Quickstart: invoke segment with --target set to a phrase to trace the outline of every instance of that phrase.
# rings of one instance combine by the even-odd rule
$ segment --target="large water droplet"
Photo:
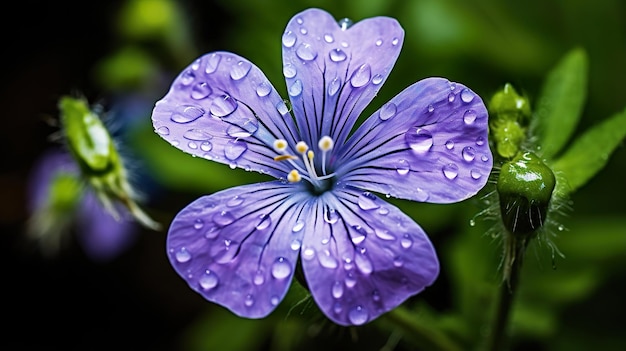
[[[176,261],[180,263],[184,263],[190,261],[192,257],[185,247],[181,247],[177,252],[176,250],[175,257]]]
[[[468,146],[466,146],[462,151],[462,155],[464,160],[468,162],[470,162],[474,160],[475,156],[475,151],[472,147]]]
[[[194,80],[195,79],[195,75],[191,70],[187,70],[183,72],[180,79],[181,83],[186,86],[190,85]]]
[[[226,205],[229,207],[236,207],[240,205],[244,202],[244,198],[243,198],[238,195],[236,195],[227,201]]]
[[[453,149],[455,144],[454,141],[450,140],[448,140],[447,142],[446,140],[445,146],[448,150],[452,150]]]
[[[217,213],[213,216],[213,220],[217,225],[221,226],[225,226],[230,224],[234,222],[235,218],[230,212],[226,211],[222,211],[218,213]]]
[[[200,144],[201,151],[202,150],[206,152],[210,151],[212,149],[212,145],[211,142],[207,141],[205,141]]]
[[[480,171],[476,169],[472,169],[470,172],[471,177],[476,180],[480,179],[482,176],[481,172]]]
[[[256,92],[259,97],[263,97],[268,95],[271,91],[271,87],[269,83],[265,82],[263,82],[259,84],[256,89]]]
[[[301,43],[296,50],[296,55],[301,59],[305,61],[309,61],[314,60],[317,56],[317,51],[315,51],[311,45],[306,43]]]
[[[295,224],[292,230],[294,233],[301,231],[304,227],[304,225],[305,225],[303,221],[298,220]]]
[[[219,279],[217,275],[209,270],[206,270],[203,275],[199,278],[199,284],[201,288],[205,290],[209,290],[214,288],[218,285],[219,281]]]
[[[380,206],[377,201],[378,201],[377,197],[371,193],[369,192],[363,192],[358,198],[358,204],[360,208],[367,211],[368,210],[376,209],[380,207]]]
[[[283,34],[282,38],[282,42],[284,46],[288,48],[293,47],[293,46],[295,43],[297,38],[296,34],[291,31],[287,31]]]
[[[466,88],[467,89],[463,89],[461,93],[461,98],[463,102],[467,103],[471,102],[474,98],[474,94],[470,90]]]
[[[309,247],[306,247],[302,252],[302,258],[305,260],[310,260],[314,258],[316,253],[314,249]]]
[[[213,137],[209,133],[204,131],[200,129],[188,129],[183,135],[183,137],[189,140],[199,141],[203,141],[211,139]]]
[[[259,223],[256,225],[256,229],[259,230],[264,230],[268,228],[271,224],[271,219],[269,215],[262,214],[257,218],[259,219]]]
[[[279,101],[276,106],[277,110],[280,114],[284,116],[285,115],[288,113],[289,113],[289,108],[285,102],[283,101]]]
[[[473,110],[467,110],[464,114],[463,119],[466,124],[473,124],[476,119],[477,115],[475,111]]]
[[[207,62],[206,66],[205,71],[208,74],[215,72],[218,66],[221,59],[221,55],[214,53],[207,58]]]
[[[344,284],[338,281],[335,281],[332,286],[331,289],[331,293],[334,298],[338,299],[342,297],[343,296],[344,288]]]
[[[370,81],[371,75],[371,69],[369,65],[370,64],[363,64],[353,73],[351,79],[350,77],[350,82],[353,87],[358,88],[364,86]]]
[[[388,241],[392,241],[396,239],[396,237],[392,234],[387,231],[389,230],[377,228],[376,227],[375,232],[376,236],[382,240]]]
[[[204,115],[205,110],[198,106],[192,105],[178,105],[175,109],[171,116],[171,120],[178,123],[189,123],[194,121]]]
[[[343,50],[337,48],[332,50],[331,50],[329,54],[331,61],[335,62],[339,62],[344,61],[347,57],[347,56]]]
[[[287,277],[291,274],[292,269],[290,264],[288,260],[282,257],[279,257],[274,263],[272,267],[272,276],[277,279],[283,279]]]
[[[325,42],[330,43],[334,42],[334,36],[333,38],[332,34],[325,34],[324,37]]]
[[[334,96],[339,90],[341,87],[341,83],[342,85],[341,79],[337,77],[336,77],[328,83],[328,93],[330,96]]]
[[[397,111],[397,107],[393,102],[389,102],[381,107],[379,114],[379,118],[382,120],[387,120],[389,119],[395,115]]]
[[[411,149],[417,152],[424,152],[429,151],[433,144],[433,138],[431,133],[427,130],[422,128],[416,127],[412,127],[405,135],[405,140]]]
[[[336,212],[335,209],[329,209],[327,208],[324,214],[324,220],[328,223],[333,224],[337,222],[339,218],[339,216]]]
[[[298,79],[296,79],[291,85],[288,90],[289,95],[294,97],[298,96],[302,93],[303,85],[302,87],[302,82]]]
[[[452,163],[451,163],[444,165],[442,169],[443,173],[446,178],[451,180],[456,178],[458,175],[458,171],[459,169],[457,165]]]
[[[192,99],[198,100],[203,99],[209,96],[212,92],[212,90],[208,84],[209,83],[203,82],[199,82],[192,87],[191,96]]]
[[[355,257],[355,263],[359,270],[364,274],[371,274],[373,270],[373,265],[370,259],[364,254],[357,254]]]
[[[224,117],[234,112],[237,107],[237,103],[235,99],[228,95],[224,95],[214,99],[210,107],[210,111],[212,115],[219,117]]]
[[[322,266],[329,269],[333,269],[337,268],[338,264],[338,260],[334,258],[328,250],[324,250],[321,254],[318,255],[318,259],[321,266]]]
[[[166,136],[170,134],[170,132],[169,128],[165,126],[161,126],[156,129],[156,132],[161,135]]]
[[[250,63],[246,61],[240,61],[235,65],[231,67],[230,75],[233,80],[239,80],[245,77],[249,72],[251,68],[251,63]]]
[[[349,319],[352,324],[357,325],[361,325],[367,322],[369,317],[368,314],[367,309],[359,305],[354,307],[349,311],[348,316]]]
[[[230,140],[224,148],[224,156],[229,160],[234,161],[238,159],[247,149],[247,145],[245,142],[238,140]]]
[[[298,239],[294,239],[290,245],[291,249],[295,251],[299,250],[301,247],[302,242]]]
[[[398,174],[402,175],[406,175],[409,173],[410,169],[410,165],[408,161],[404,159],[400,159],[396,164],[396,170]]]
[[[408,234],[406,234],[402,237],[401,242],[401,246],[406,249],[410,248],[413,244],[413,240],[411,238]]]
[[[340,26],[341,30],[345,31],[353,25],[353,21],[351,19],[347,18],[343,18],[338,21],[338,25]]]

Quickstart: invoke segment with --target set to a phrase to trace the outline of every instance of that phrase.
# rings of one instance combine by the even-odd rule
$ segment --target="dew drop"
[[[175,109],[171,116],[171,120],[178,123],[189,123],[194,121],[204,115],[205,110],[198,106],[192,105],[178,105]]]
[[[454,147],[455,143],[453,141],[449,140],[445,143],[445,147],[449,150],[452,150]]]
[[[296,34],[291,31],[287,31],[283,34],[282,38],[282,42],[284,46],[288,48],[293,47],[295,43],[297,38]]]
[[[213,137],[209,133],[204,131],[200,129],[188,129],[183,135],[183,137],[189,140],[198,141],[203,141],[211,139]]]
[[[424,152],[429,151],[433,144],[433,139],[432,134],[427,130],[422,128],[416,127],[412,127],[405,135],[405,140],[412,149],[417,152]]]
[[[334,96],[339,90],[341,86],[342,83],[340,78],[337,77],[330,81],[330,82],[328,85],[328,93],[330,96]]]
[[[351,227],[355,230],[356,234],[351,237],[351,241],[356,245],[357,245],[361,243],[366,239],[367,233],[367,231],[361,226],[359,225],[355,225]]]
[[[461,97],[462,101],[466,103],[470,103],[474,98],[474,94],[468,89],[466,88],[461,91]]]
[[[387,231],[389,230],[376,228],[375,231],[376,236],[380,239],[383,240],[388,241],[392,241],[396,239],[396,237],[392,234]]]
[[[304,250],[302,252],[302,258],[307,261],[312,259],[315,257],[315,253],[316,254],[314,249],[309,247],[310,248],[304,248]]]
[[[170,134],[170,132],[169,128],[165,126],[162,126],[158,128],[157,127],[156,132],[161,135],[166,136]]]
[[[476,225],[476,221],[473,219],[472,218],[469,222],[469,224],[472,228],[473,227]]]
[[[410,165],[408,161],[404,159],[400,159],[396,164],[396,170],[398,174],[402,175],[406,175],[409,173],[410,169]]]
[[[279,301],[280,303],[280,298],[278,296],[274,295],[270,298],[270,303],[274,306],[278,305]]]
[[[373,270],[373,265],[370,259],[364,254],[357,254],[355,257],[355,263],[359,270],[364,274],[371,274]]]
[[[208,74],[215,72],[218,66],[221,59],[221,55],[214,53],[208,57],[206,66],[205,71]]]
[[[481,159],[483,162],[487,162],[489,160],[488,156],[484,155],[483,156],[482,154]]]
[[[209,141],[205,141],[200,144],[201,151],[202,150],[206,152],[210,151],[212,149],[212,145]]]
[[[245,306],[250,307],[255,303],[254,297],[250,294],[248,294],[245,299],[244,302]]]
[[[372,79],[372,83],[376,85],[380,84],[383,80],[383,76],[379,74],[375,74]]]
[[[313,49],[311,45],[306,43],[301,43],[296,50],[296,55],[301,59],[305,61],[310,61],[314,60],[317,56],[317,52]]]
[[[463,118],[464,122],[469,125],[470,124],[474,123],[474,120],[475,122],[477,116],[475,111],[470,109],[465,112]]]
[[[277,279],[282,279],[286,278],[291,274],[292,270],[291,266],[288,260],[282,257],[279,257],[274,263],[272,267],[272,276]]]
[[[297,70],[295,66],[289,63],[288,63],[283,66],[283,75],[287,78],[293,78],[297,74]]]
[[[334,37],[330,34],[325,34],[324,36],[324,40],[328,43],[330,43],[334,42]]]
[[[336,209],[329,209],[327,208],[324,214],[324,219],[327,223],[332,224],[336,223],[338,221],[339,217],[335,210]]]
[[[356,306],[349,311],[348,316],[349,319],[352,324],[357,325],[361,325],[367,322],[369,317],[368,314],[367,309],[359,305],[360,306]]]
[[[404,263],[404,261],[402,257],[397,256],[393,259],[393,263],[395,267],[402,267]]]
[[[370,81],[371,75],[371,69],[369,65],[370,64],[363,64],[353,73],[351,79],[350,77],[350,82],[353,87],[358,88],[364,86]]]
[[[295,251],[299,250],[301,247],[301,241],[297,239],[294,239],[290,245],[291,249]]]
[[[379,214],[382,215],[387,215],[389,213],[389,209],[385,207],[381,207],[378,211]]]
[[[196,219],[194,223],[194,228],[197,230],[201,229],[204,225],[204,221],[201,219]]]
[[[382,106],[379,112],[379,118],[384,121],[389,119],[393,117],[396,113],[397,111],[397,106],[392,102],[390,102]]]
[[[451,92],[448,96],[448,102],[452,103],[452,101],[453,103],[455,99],[455,95],[452,93]]]
[[[191,96],[192,99],[199,100],[203,99],[209,96],[212,92],[212,90],[209,85],[205,82],[199,82],[192,87]]]
[[[205,238],[209,239],[213,239],[217,237],[219,233],[219,228],[214,226],[213,226],[207,230],[204,234]]]
[[[331,61],[336,62],[340,62],[346,60],[347,56],[341,49],[336,48],[336,49],[331,50],[329,54]]]
[[[217,225],[221,226],[225,226],[230,224],[234,222],[235,218],[234,217],[230,212],[226,211],[222,211],[218,213],[217,213],[213,216],[213,220]]]
[[[413,241],[408,234],[405,234],[401,240],[401,245],[404,249],[408,249],[409,248],[413,245]]]
[[[340,314],[343,310],[343,308],[340,302],[336,302],[333,306],[333,310],[335,314]]]
[[[258,270],[255,275],[253,279],[253,283],[256,285],[260,285],[264,283],[265,282],[265,278],[263,272],[264,271]]]
[[[485,138],[481,136],[476,139],[476,144],[477,146],[481,146],[485,144]]]
[[[181,83],[186,86],[190,85],[193,81],[195,79],[195,75],[192,71],[188,70],[184,72],[183,72],[180,79],[181,79]]]
[[[210,107],[210,111],[212,115],[219,117],[224,117],[229,115],[234,112],[237,107],[237,103],[235,99],[228,95],[224,95],[214,99]]]
[[[379,302],[381,299],[380,293],[376,290],[375,289],[372,293],[372,300],[376,302]]]
[[[363,192],[358,198],[358,204],[360,208],[367,211],[367,210],[371,210],[376,209],[380,207],[379,203],[376,201],[378,200],[376,196],[369,192]]]
[[[456,178],[458,175],[458,169],[459,169],[457,165],[452,163],[451,163],[444,165],[442,169],[443,173],[446,178],[451,180]]]
[[[308,33],[308,29],[307,31],[306,27],[302,27],[300,28],[300,32],[302,35],[306,35]]]
[[[270,216],[265,214],[262,214],[257,218],[261,221],[256,225],[256,229],[259,230],[264,230],[268,228],[271,224],[271,220]]]
[[[348,18],[344,18],[338,21],[338,25],[340,26],[341,30],[345,31],[353,25],[353,21]]]
[[[247,150],[247,146],[245,142],[238,140],[230,140],[224,148],[224,155],[228,160],[235,161]]]
[[[301,231],[304,227],[304,222],[302,221],[297,221],[292,230],[295,233]]]
[[[209,270],[206,270],[203,275],[199,278],[199,284],[201,288],[205,290],[209,290],[214,288],[218,285],[219,281],[217,275]]]
[[[431,104],[429,104],[427,108],[427,111],[430,113],[432,113],[435,109],[433,105]]]
[[[344,291],[344,287],[343,283],[339,282],[340,281],[335,281],[332,286],[331,291],[333,297],[337,299],[341,298],[343,295]]]
[[[466,146],[462,151],[462,156],[465,161],[470,162],[474,160],[475,158],[475,150],[471,147],[470,146]]]
[[[394,46],[398,45],[399,41],[399,39],[397,38],[393,38],[392,41],[392,45]]]
[[[268,95],[271,91],[271,86],[267,82],[263,82],[259,84],[256,89],[256,92],[259,97],[263,97]]]
[[[375,45],[377,46],[381,46],[383,44],[383,40],[382,39],[378,39],[377,41],[376,39]]]
[[[475,169],[472,169],[470,172],[471,177],[476,180],[480,179],[482,176],[482,175],[479,170]]]
[[[418,187],[416,190],[415,199],[417,201],[424,202],[428,200],[429,196],[429,195],[426,191],[421,188]]]
[[[277,110],[281,115],[286,115],[288,112],[289,114],[289,108],[285,102],[283,101],[279,101],[276,106]]]
[[[302,82],[298,79],[296,79],[291,85],[288,90],[289,95],[295,97],[299,96],[302,92],[303,86],[302,87]]]
[[[345,283],[348,288],[352,288],[356,285],[357,281],[353,273],[351,272],[346,275]]]
[[[182,263],[183,263],[187,262],[191,260],[191,255],[187,250],[185,247],[181,247],[175,254],[175,258],[177,262]]]
[[[338,264],[338,261],[332,256],[328,250],[323,250],[322,254],[318,255],[318,258],[320,265],[324,267],[329,269],[333,269],[337,268]]]

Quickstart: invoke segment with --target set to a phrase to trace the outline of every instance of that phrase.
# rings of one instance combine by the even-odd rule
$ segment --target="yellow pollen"
[[[299,158],[296,156],[290,155],[286,154],[288,155],[279,155],[274,157],[274,161],[278,161],[293,160]]]
[[[274,141],[273,146],[276,151],[281,152],[287,149],[287,142],[283,139],[278,139]]]
[[[307,154],[307,156],[309,160],[313,160],[314,156],[314,152],[310,150],[309,150]]]
[[[328,136],[323,136],[319,141],[318,145],[320,149],[320,150],[325,152],[330,150],[333,148],[334,144],[333,139]]]
[[[307,144],[305,142],[301,141],[296,144],[296,151],[301,154],[304,154],[309,148]]]
[[[287,177],[287,179],[288,181],[293,183],[298,182],[301,180],[301,177],[298,171],[294,169],[295,170],[290,171]]]

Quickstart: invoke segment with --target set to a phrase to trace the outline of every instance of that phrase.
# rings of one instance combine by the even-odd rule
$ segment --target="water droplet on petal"
[[[290,245],[291,249],[295,251],[299,250],[301,247],[301,241],[297,239],[294,239]]]
[[[334,313],[339,314],[343,311],[343,308],[340,302],[336,302],[333,306],[333,309]]]
[[[467,103],[471,102],[474,98],[474,95],[469,89],[465,88],[467,89],[463,89],[461,93],[461,98],[463,102]]]
[[[480,179],[482,176],[482,175],[479,170],[475,169],[472,169],[470,172],[471,177],[476,180]]]
[[[314,258],[316,253],[315,254],[315,250],[313,248],[307,247],[309,248],[304,248],[304,250],[302,252],[302,258],[305,260],[310,260]]]
[[[464,160],[468,162],[470,162],[474,160],[475,156],[475,151],[472,147],[468,146],[466,146],[462,151],[462,155]]]
[[[297,70],[295,66],[289,63],[288,63],[283,66],[283,75],[287,78],[293,78],[297,74]]]
[[[191,260],[191,255],[187,250],[185,247],[181,247],[175,254],[175,258],[177,262],[182,263],[183,263],[187,262]]]
[[[204,225],[204,221],[201,219],[196,219],[194,223],[194,228],[198,230],[202,228]]]
[[[381,299],[380,293],[376,290],[375,289],[372,293],[372,300],[376,302],[380,301]]]
[[[402,257],[397,256],[397,257],[394,258],[393,263],[395,267],[402,267],[404,263],[404,261]]]
[[[282,38],[282,42],[284,46],[290,48],[291,46],[292,48],[295,43],[297,38],[296,34],[291,31],[287,31],[283,34]]]
[[[371,274],[373,270],[373,265],[370,259],[364,254],[357,254],[355,257],[355,263],[356,265],[363,274]]]
[[[395,115],[397,111],[397,107],[393,102],[389,102],[381,107],[379,114],[379,118],[382,120],[387,120],[389,119]]]
[[[406,175],[409,173],[410,169],[410,165],[408,161],[404,159],[399,159],[396,165],[396,170],[398,174],[402,175]]]
[[[318,254],[318,258],[320,265],[324,267],[329,269],[333,269],[337,268],[338,264],[338,260],[334,258],[328,250],[324,250],[319,256]]]
[[[280,298],[278,296],[274,295],[270,298],[270,303],[274,306],[278,305],[279,301],[280,303]]]
[[[237,107],[237,103],[235,99],[228,95],[224,95],[214,99],[210,107],[210,111],[212,115],[219,117],[224,117],[234,112]]]
[[[257,230],[263,230],[268,228],[271,224],[271,219],[269,215],[262,214],[257,218],[260,220],[256,227]]]
[[[427,130],[422,128],[416,127],[412,127],[405,135],[405,140],[412,149],[417,152],[424,152],[429,151],[433,144],[433,139],[432,134]]]
[[[393,38],[392,41],[392,45],[394,46],[398,45],[399,41],[399,39],[397,38]]]
[[[183,137],[189,140],[198,141],[203,141],[207,140],[212,139],[212,135],[200,129],[188,129],[183,135]]]
[[[481,159],[483,162],[487,162],[489,160],[488,156],[484,155],[483,156],[482,154]]]
[[[377,202],[378,200],[376,196],[369,192],[363,192],[358,198],[358,204],[360,208],[367,211],[367,210],[371,210],[376,209],[380,207],[379,203]]]
[[[429,104],[427,108],[427,111],[430,113],[432,113],[434,110],[435,109],[433,105],[431,104]]]
[[[357,325],[361,325],[367,322],[369,317],[368,314],[367,309],[359,305],[359,306],[354,307],[349,311],[348,316],[349,319],[352,324]]]
[[[474,123],[474,122],[476,119],[477,115],[475,111],[473,110],[467,110],[464,114],[463,119],[465,123],[469,125],[470,124]]]
[[[478,137],[476,140],[476,144],[477,146],[481,146],[485,144],[485,138],[483,137]]]
[[[247,146],[245,142],[238,140],[230,140],[224,148],[224,155],[228,160],[235,161],[247,150]]]
[[[379,214],[382,215],[387,215],[389,212],[388,208],[384,207],[381,207],[378,211]]]
[[[237,195],[227,201],[226,205],[229,207],[236,207],[242,204],[244,200],[245,199]]]
[[[353,273],[351,272],[346,275],[345,283],[348,288],[352,288],[356,285],[357,281]]]
[[[170,132],[169,128],[165,126],[162,126],[158,128],[157,127],[156,132],[161,135],[166,136],[170,134]]]
[[[335,210],[336,209],[326,209],[325,213],[324,214],[324,219],[327,223],[332,224],[336,223],[338,221],[339,217]]]
[[[271,86],[267,82],[263,82],[259,84],[256,89],[256,92],[259,97],[263,97],[268,95],[271,91]]]
[[[456,178],[458,175],[458,169],[459,169],[457,165],[452,163],[451,163],[444,165],[442,169],[443,173],[446,178],[451,180]]]
[[[305,61],[309,61],[313,60],[317,57],[317,53],[310,44],[305,43],[301,43],[296,50],[296,55],[301,59]]]
[[[383,76],[379,74],[375,74],[372,79],[372,83],[376,85],[380,84],[383,80]]]
[[[272,276],[277,279],[283,279],[287,277],[291,274],[292,270],[291,266],[288,260],[282,257],[279,257],[274,263],[272,267]]]
[[[406,249],[410,248],[413,244],[413,241],[408,234],[405,234],[401,240],[401,246]]]
[[[221,59],[221,55],[214,53],[208,57],[206,66],[205,71],[208,74],[215,72],[218,66]]]
[[[455,99],[455,95],[452,93],[451,92],[448,96],[448,102],[452,103]]]
[[[375,231],[376,236],[382,240],[388,241],[392,241],[396,239],[396,237],[392,234],[387,231],[389,230],[376,228]]]
[[[300,28],[300,32],[302,35],[306,35],[308,33],[308,29],[307,31],[306,27],[302,27]]]
[[[363,64],[353,73],[350,82],[353,87],[357,88],[365,86],[370,80],[371,76],[371,69],[369,65],[370,64]]]
[[[377,46],[381,46],[383,44],[383,40],[382,39],[378,39],[377,41],[376,39],[375,45]]]
[[[340,49],[336,48],[336,49],[331,50],[329,54],[331,61],[335,62],[339,62],[344,61],[347,57],[347,55]]]
[[[289,113],[289,108],[285,102],[283,101],[279,101],[281,102],[278,102],[276,107],[278,112],[283,116]]]
[[[324,36],[324,40],[328,43],[330,43],[334,42],[334,37],[330,34],[325,34]]]
[[[424,190],[418,187],[416,190],[415,199],[417,201],[424,202],[428,200],[429,196],[429,194]]]
[[[292,230],[295,233],[301,231],[304,227],[304,222],[299,220],[295,223],[295,224]]]
[[[453,141],[449,140],[445,143],[445,147],[449,150],[452,150],[454,147],[455,143]]]
[[[192,105],[178,105],[175,109],[171,116],[171,120],[178,123],[189,123],[194,121],[204,115],[205,110],[198,106]]]
[[[302,93],[303,85],[302,87],[302,82],[298,79],[296,79],[291,85],[288,90],[289,95],[294,97],[298,96]]]
[[[217,225],[221,226],[225,226],[230,224],[234,222],[235,218],[234,217],[230,212],[226,211],[222,211],[218,213],[217,213],[213,216],[213,220]]]
[[[255,301],[253,296],[250,294],[248,294],[245,299],[244,302],[245,306],[250,307],[254,304]]]
[[[339,90],[341,86],[342,83],[340,78],[337,77],[330,81],[330,82],[328,85],[328,93],[330,96],[334,96]]]
[[[211,150],[212,149],[212,145],[211,142],[207,141],[203,141],[200,146],[201,150],[205,151],[206,152]]]
[[[333,297],[337,299],[341,298],[343,296],[344,288],[344,284],[338,281],[335,281],[332,286],[331,291]]]
[[[201,288],[205,290],[209,290],[214,288],[218,285],[219,281],[219,279],[216,274],[210,271],[211,270],[206,270],[204,274],[199,278],[199,284]]]
[[[192,87],[191,96],[192,99],[198,100],[203,99],[209,96],[212,92],[212,90],[208,84],[209,83],[203,82],[199,82]]]
[[[186,86],[191,84],[195,78],[195,74],[190,70],[188,70],[183,72],[180,79],[181,79],[181,83]]]
[[[338,21],[338,25],[340,26],[341,30],[345,31],[353,25],[353,21],[348,18],[344,18]]]

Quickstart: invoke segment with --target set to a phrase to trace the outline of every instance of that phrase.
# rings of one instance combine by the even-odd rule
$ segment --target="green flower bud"
[[[511,85],[507,83],[502,90],[496,93],[491,99],[489,104],[490,120],[489,125],[492,138],[496,145],[496,151],[501,157],[509,159],[513,157],[519,152],[521,144],[525,141],[527,128],[531,114],[530,105],[528,99],[519,95]]]
[[[519,154],[503,165],[497,183],[497,191],[499,196],[502,219],[506,229],[513,234],[522,236],[533,235],[544,225],[549,205],[556,182],[555,176],[551,169],[534,153],[528,152]]]

